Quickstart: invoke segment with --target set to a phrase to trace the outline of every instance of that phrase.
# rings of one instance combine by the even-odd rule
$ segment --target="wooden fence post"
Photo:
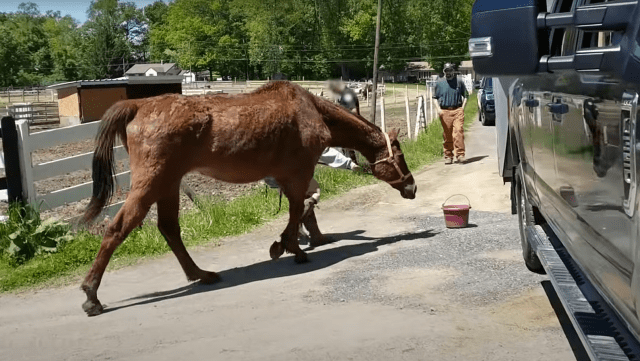
[[[417,97],[417,105],[416,120],[415,125],[414,138],[417,138],[419,132],[420,122],[420,116],[422,108],[422,99],[421,97]]]
[[[24,201],[23,197],[21,171],[20,161],[18,147],[18,137],[15,120],[11,117],[3,117],[1,120],[0,127],[2,135],[3,150],[5,165],[5,169],[7,185],[8,201],[11,202]]]
[[[405,96],[405,105],[406,111],[407,131],[407,138],[410,139],[411,139],[411,131],[410,116],[409,101],[408,96]]]
[[[22,89],[22,102],[25,102],[25,91],[26,90]]]
[[[381,127],[382,131],[386,133],[385,116],[385,106],[384,97],[381,96],[380,100],[381,118]]]

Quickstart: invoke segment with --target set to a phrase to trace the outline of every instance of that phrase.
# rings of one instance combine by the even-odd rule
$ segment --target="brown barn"
[[[170,93],[182,94],[182,76],[176,75],[174,76],[136,76],[102,80],[85,80],[56,84],[48,88],[57,90],[61,126],[65,126],[100,120],[105,111],[117,101],[125,99],[136,99]]]

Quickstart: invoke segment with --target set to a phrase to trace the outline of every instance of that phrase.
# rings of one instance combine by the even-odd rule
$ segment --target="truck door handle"
[[[569,112],[569,108],[567,104],[559,103],[550,103],[546,104],[547,109],[552,113],[561,115],[566,114]]]
[[[539,105],[539,101],[535,99],[528,99],[524,101],[526,107],[531,108],[538,107]]]

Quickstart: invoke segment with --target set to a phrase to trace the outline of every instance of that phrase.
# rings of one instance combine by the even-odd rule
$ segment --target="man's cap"
[[[455,70],[455,66],[451,63],[445,63],[443,70],[452,69],[450,70]]]

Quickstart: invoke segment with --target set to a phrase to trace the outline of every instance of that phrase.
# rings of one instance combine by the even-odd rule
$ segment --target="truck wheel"
[[[483,126],[487,126],[491,125],[489,121],[486,118],[486,116],[485,111],[481,111],[480,114],[480,120]]]
[[[523,180],[519,173],[519,168],[515,173],[519,175],[516,178],[516,185],[517,211],[523,256],[525,264],[530,271],[540,274],[544,274],[546,273],[538,257],[532,248],[529,242],[526,238],[525,230],[527,226],[534,226],[534,215],[533,210],[528,200],[525,188],[523,185]]]

